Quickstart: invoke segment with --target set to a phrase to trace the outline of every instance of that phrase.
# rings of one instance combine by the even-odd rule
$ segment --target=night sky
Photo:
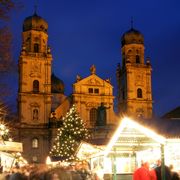
[[[117,87],[115,74],[117,64],[121,62],[120,39],[124,32],[130,29],[131,25],[131,17],[133,17],[133,27],[138,30],[144,35],[145,43],[145,57],[150,57],[153,70],[152,75],[152,82],[154,106],[153,110],[156,115],[160,116],[180,105],[180,16],[180,0],[151,0],[149,1],[143,0],[59,0],[39,0],[37,3],[37,14],[42,17],[48,22],[49,26],[48,32],[49,36],[49,44],[51,48],[53,57],[53,73],[65,82],[65,94],[68,95],[72,93],[72,83],[75,83],[77,73],[82,77],[86,77],[90,75],[89,67],[95,63],[97,75],[104,79],[110,78],[114,88],[114,96],[117,92]],[[33,15],[34,11],[35,0],[23,1],[24,7],[12,15],[11,28],[13,32],[13,57],[18,61],[21,45],[21,35],[23,22],[26,17]],[[14,103],[16,102],[18,81],[17,76],[13,76],[11,85],[13,90]]]

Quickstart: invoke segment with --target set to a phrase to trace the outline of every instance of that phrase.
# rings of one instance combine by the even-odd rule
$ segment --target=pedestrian
[[[28,178],[22,174],[18,172],[11,174],[9,178],[9,180],[27,180]]]
[[[142,162],[141,165],[141,167],[136,170],[133,175],[133,180],[151,180],[151,177],[149,169],[149,163],[147,162]]]
[[[161,162],[162,161],[158,160],[157,167],[155,169],[156,174],[157,178],[157,180],[162,180],[162,176],[161,171],[162,171],[161,166]],[[165,165],[164,164],[164,168],[165,178],[167,180],[171,180],[171,172],[169,167]]]
[[[154,168],[150,170],[150,172],[151,180],[157,180],[156,172]]]
[[[174,172],[174,168],[173,165],[170,165],[169,168],[171,171],[171,177],[172,175],[171,180],[180,180],[179,174],[175,171]]]

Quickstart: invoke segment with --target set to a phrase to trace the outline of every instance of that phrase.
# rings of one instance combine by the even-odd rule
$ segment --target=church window
[[[38,160],[37,156],[33,156],[32,159],[33,162],[37,162]]]
[[[34,52],[37,53],[39,52],[39,45],[40,44],[36,43],[34,45]]]
[[[138,88],[137,91],[137,96],[138,98],[142,98],[142,89]]]
[[[37,138],[33,138],[32,141],[32,148],[38,148],[39,144],[39,142]]]
[[[94,89],[94,93],[99,94],[99,89]]]
[[[90,111],[90,125],[93,126],[94,126],[97,120],[97,109],[96,108],[92,108]]]
[[[137,110],[136,108],[136,115],[138,118],[142,118],[144,113],[144,112],[142,108],[138,108]]]
[[[90,88],[88,89],[89,93],[93,93],[93,88]]]
[[[33,83],[33,91],[34,93],[38,93],[39,91],[39,81],[38,80],[34,80]]]
[[[136,63],[139,64],[140,62],[140,56],[138,55],[136,55]]]
[[[131,54],[132,52],[131,48],[130,51],[129,49],[127,54]]]

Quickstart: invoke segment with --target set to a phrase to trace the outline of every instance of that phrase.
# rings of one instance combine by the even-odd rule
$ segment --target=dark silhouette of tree
[[[16,61],[11,57],[13,57],[12,52],[12,34],[10,26],[10,22],[12,15],[12,13],[17,11],[18,10],[22,9],[23,5],[21,0],[0,0],[0,103],[4,104],[6,107],[7,116],[6,120],[8,121],[8,119],[12,120],[16,119],[16,114],[11,112],[13,112],[16,108],[14,106],[13,102],[11,102],[10,98],[13,93],[11,86],[10,88],[11,85],[8,80],[9,80],[9,77],[12,77],[17,75],[17,68]]]
[[[22,3],[20,1],[16,0],[0,0],[0,101],[2,101],[6,98],[5,97],[10,93],[8,92],[10,88],[8,88],[7,83],[5,79],[6,78],[8,73],[16,72],[16,64],[12,57],[12,33],[8,24],[10,20],[10,18],[11,12],[16,10],[22,7]]]

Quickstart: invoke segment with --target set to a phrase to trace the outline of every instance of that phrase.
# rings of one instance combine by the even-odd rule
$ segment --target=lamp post
[[[114,147],[114,152],[112,158],[113,172],[113,180],[117,180],[116,169],[116,149]]]
[[[164,150],[164,144],[161,144],[161,176],[162,180],[165,180],[165,163]]]

